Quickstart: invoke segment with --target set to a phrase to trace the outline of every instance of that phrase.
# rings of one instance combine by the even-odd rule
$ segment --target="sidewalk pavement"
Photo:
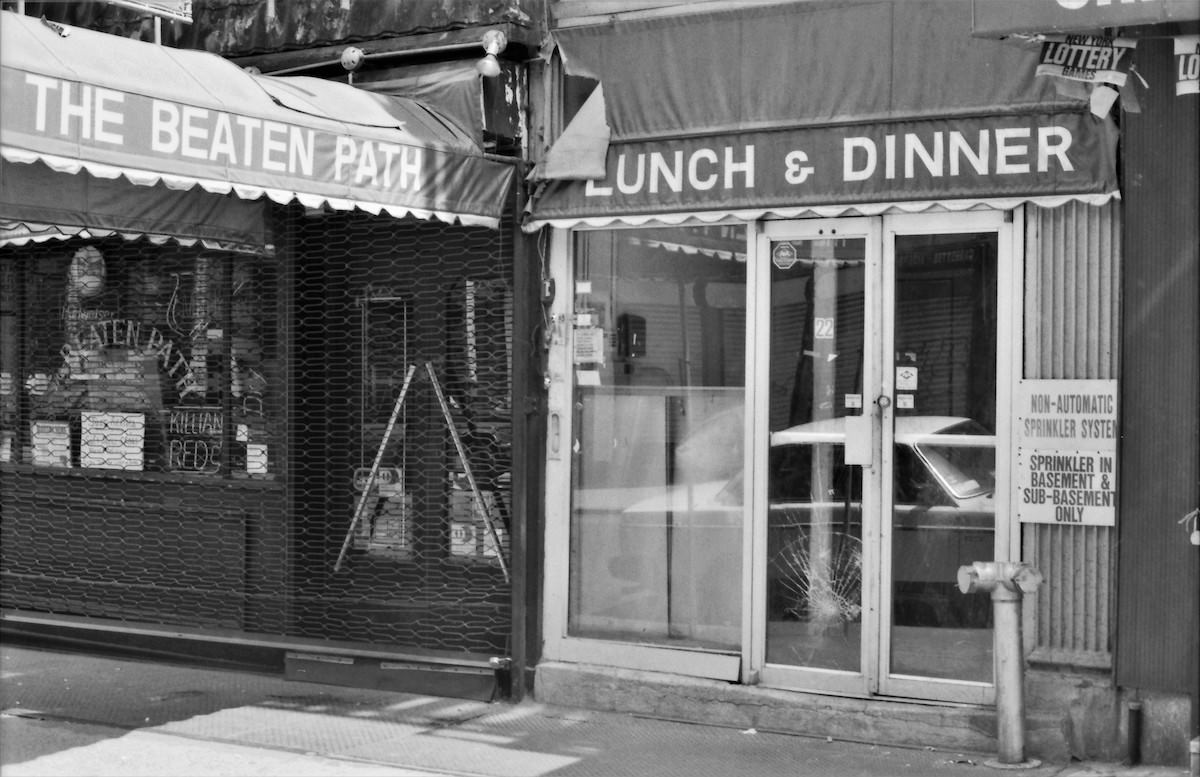
[[[1012,772],[1033,777],[1187,777],[1189,769],[1088,763],[1044,764],[1019,770],[986,765],[996,755],[900,747],[716,727],[547,705],[533,701],[493,703],[306,683],[277,676],[59,652],[3,644],[0,655],[0,777],[200,776],[425,777],[460,775],[496,777],[679,776],[827,777],[1003,775]]]

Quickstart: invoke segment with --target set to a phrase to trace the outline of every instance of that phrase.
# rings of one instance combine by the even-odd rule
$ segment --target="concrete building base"
[[[1047,724],[1035,732],[1049,739],[1044,742],[1032,741],[1030,747],[1035,750],[1045,748],[1061,752],[1064,759],[1124,762],[1134,753],[1140,763],[1185,766],[1189,759],[1191,700],[1186,694],[1172,694],[1117,688],[1108,673],[1096,673],[1031,669],[1026,672],[1026,711]],[[1132,748],[1129,738],[1129,704],[1134,701],[1141,703],[1140,741]]]
[[[678,675],[562,662],[547,662],[537,665],[534,695],[539,702],[705,724],[897,746],[928,747],[960,752],[995,754],[997,747],[995,710],[989,707],[880,698],[862,698],[757,687]],[[1122,761],[1127,751],[1123,696],[1106,677],[1033,670],[1026,675],[1026,756],[1050,763],[1067,763],[1073,760]],[[1147,697],[1142,693],[1144,715],[1141,757],[1144,763],[1182,765],[1188,764],[1188,697]]]
[[[989,753],[995,750],[995,716],[991,710],[970,705],[923,703],[819,694],[756,687],[676,675],[579,664],[549,662],[538,664],[534,696],[541,702],[740,728],[832,738],[836,740],[911,746],[924,746],[975,753]]]

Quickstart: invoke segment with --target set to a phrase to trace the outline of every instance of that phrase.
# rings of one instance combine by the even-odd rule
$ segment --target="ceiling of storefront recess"
[[[724,10],[735,8],[744,9],[751,6],[777,4],[785,0],[552,0],[551,11],[556,28],[605,23],[613,21],[677,15]]]
[[[399,37],[454,32],[498,25],[537,28],[548,0],[423,0],[414,3],[395,0],[192,0],[192,24],[164,21],[161,25],[162,42],[173,47],[203,49],[229,58]],[[150,14],[102,2],[25,2],[25,14],[150,42],[154,37],[154,22]]]

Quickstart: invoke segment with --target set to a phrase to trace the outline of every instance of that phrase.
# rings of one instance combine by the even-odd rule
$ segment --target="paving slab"
[[[526,701],[518,703],[490,702],[315,684],[269,675],[0,645],[0,777],[90,777],[102,775],[171,775],[175,777],[235,775],[369,775],[507,777],[617,777],[621,775],[799,777],[870,777],[876,775],[1002,775],[1011,771],[1033,777],[1188,777],[1186,769],[1095,764],[1042,764],[1019,770],[990,767],[991,754],[916,747],[902,747],[723,726],[705,725]]]

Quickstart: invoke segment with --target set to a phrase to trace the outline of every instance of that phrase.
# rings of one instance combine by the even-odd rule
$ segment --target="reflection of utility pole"
[[[680,360],[680,385],[687,386],[691,384],[690,375],[691,356],[690,351],[689,328],[687,317],[688,309],[686,287],[686,282],[681,279],[677,282],[678,298],[678,304],[682,349],[682,356]]]
[[[812,421],[821,421],[835,417],[834,398],[836,387],[836,339],[838,282],[834,240],[811,240],[813,278],[811,363],[812,367]],[[809,539],[809,627],[820,632],[840,621],[840,611],[833,593],[835,581],[830,579],[833,544],[832,530],[833,510],[828,494],[833,483],[833,445],[819,444],[813,448],[811,486],[814,505],[812,523]]]

